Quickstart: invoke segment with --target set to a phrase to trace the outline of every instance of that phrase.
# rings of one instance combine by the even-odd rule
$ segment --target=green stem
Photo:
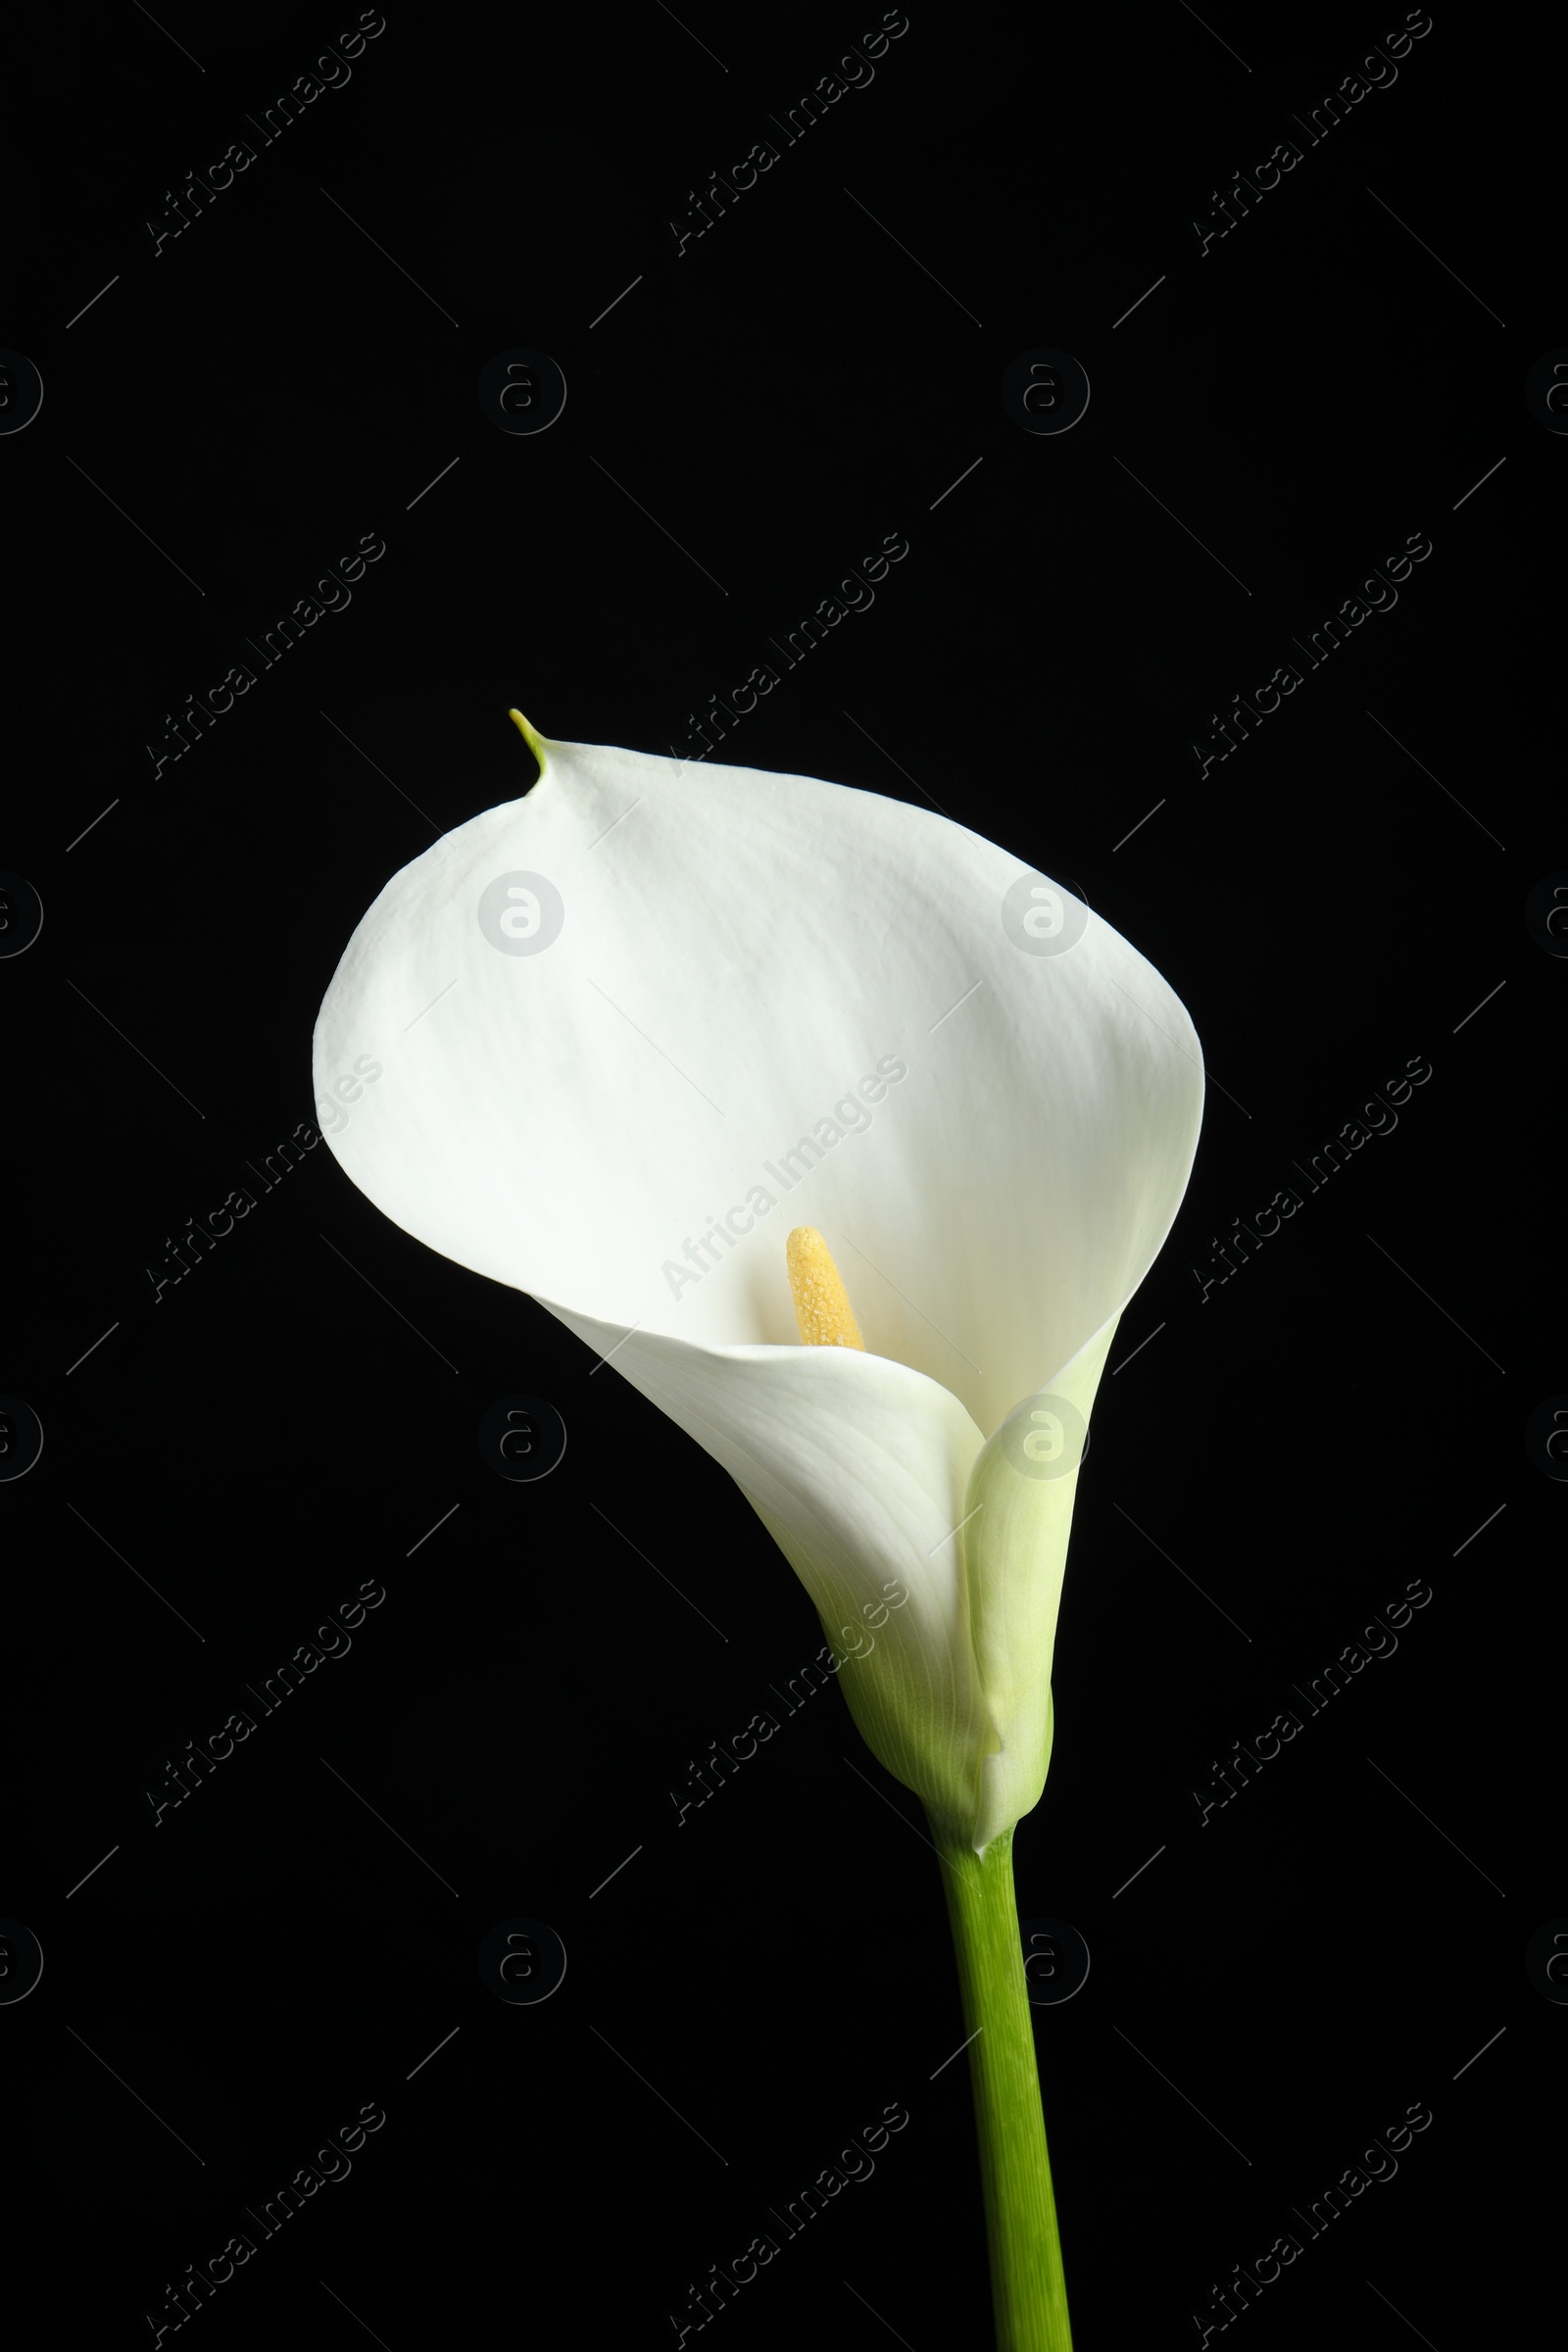
[[[1071,2352],[1067,2302],[1014,1888],[1010,1831],[993,1839],[982,1859],[969,1847],[947,1844],[941,1855],[966,2026],[988,2238],[998,2352]]]

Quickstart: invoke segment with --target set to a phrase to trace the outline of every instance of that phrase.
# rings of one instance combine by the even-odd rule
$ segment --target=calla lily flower
[[[460,826],[390,880],[354,932],[316,1024],[315,1083],[327,1142],[352,1181],[400,1227],[463,1265],[532,1295],[710,1453],[737,1482],[815,1602],[857,1722],[878,1759],[977,1853],[1039,1800],[1050,1753],[1050,1675],[1079,1458],[1116,1320],[1170,1230],[1194,1157],[1202,1099],[1201,1050],[1185,1008],[1153,968],[1081,901],[944,816],[822,781],[550,741],[526,731],[543,772],[531,791]],[[786,1233],[806,1222],[825,1237],[854,1298],[864,1350],[800,1345],[786,1260]],[[368,1055],[385,1068],[373,1087],[352,1077]]]
[[[449,1258],[534,1297],[710,1453],[738,1484],[815,1603],[856,1723],[880,1762],[923,1800],[943,1855],[980,1859],[1041,1796],[1052,1740],[1051,1672],[1078,1468],[1114,1328],[1170,1230],[1194,1160],[1203,1095],[1201,1050],[1187,1011],[1157,971],[1073,893],[943,815],[828,782],[544,739],[514,712],[541,766],[531,791],[458,827],[389,881],[355,931],[318,1013],[313,1062],[323,1133],[350,1179],[398,1225]],[[802,1228],[843,1283],[862,1344],[803,1344],[809,1280],[785,1243]]]

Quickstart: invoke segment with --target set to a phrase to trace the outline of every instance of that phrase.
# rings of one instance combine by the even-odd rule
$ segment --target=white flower
[[[981,1850],[1039,1799],[1050,1752],[1052,1656],[1079,1458],[1114,1327],[1172,1226],[1195,1153],[1203,1092],[1200,1050],[1187,1011],[1155,970],[1083,903],[971,831],[919,808],[820,781],[544,740],[519,719],[544,772],[527,795],[462,824],[390,880],[356,930],[320,1008],[313,1054],[323,1131],[347,1174],[393,1221],[447,1257],[534,1297],[710,1452],[739,1484],[817,1605],[855,1719],[880,1761],[923,1799],[942,1838]],[[865,1348],[800,1345],[784,1246],[800,1224],[823,1234],[852,1296]]]

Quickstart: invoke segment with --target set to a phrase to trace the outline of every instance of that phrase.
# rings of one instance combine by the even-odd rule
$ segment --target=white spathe
[[[313,1070],[323,1132],[353,1183],[403,1229],[457,1262],[534,1296],[721,1463],[746,1494],[816,1602],[855,1717],[879,1760],[923,1798],[943,1833],[982,1847],[1039,1798],[1049,1753],[1051,1661],[1076,1476],[1022,1476],[997,1433],[1022,1403],[1046,1391],[1089,1416],[1116,1320],[1167,1235],[1190,1176],[1203,1102],[1200,1046],[1184,1006],[1155,970],[1093,912],[1064,953],[1027,949],[1006,896],[1032,869],[944,816],[813,779],[549,741],[527,729],[543,770],[532,791],[457,828],[389,881],[355,931],[318,1016]],[[784,1240],[799,1223],[820,1229],[845,1275],[866,1352],[798,1344]]]

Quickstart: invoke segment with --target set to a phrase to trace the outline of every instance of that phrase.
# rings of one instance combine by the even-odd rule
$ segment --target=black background
[[[821,1643],[810,1603],[720,1470],[535,1305],[429,1253],[376,1213],[319,1146],[156,1305],[148,1268],[311,1111],[310,1029],[343,945],[382,882],[443,832],[532,781],[509,704],[553,735],[662,752],[889,532],[910,545],[880,590],[749,716],[721,756],[923,801],[1078,886],[1176,987],[1201,1033],[1212,1078],[1196,1171],[1172,1238],[1123,1322],[1083,1480],[1055,1660],[1056,1743],[1046,1798],[1017,1834],[1019,1909],[1075,1923],[1094,1965],[1037,2038],[1078,2345],[1197,2342],[1189,2312],[1417,2100],[1434,2126],[1239,2323],[1255,2345],[1482,2341],[1545,2289],[1566,2017],[1528,1986],[1523,1945],[1564,1898],[1548,1697],[1562,1644],[1560,1493],[1526,1458],[1524,1420],[1564,1379],[1556,1317],[1529,1306],[1547,1215],[1564,968],[1526,935],[1529,887],[1568,861],[1544,808],[1555,604],[1534,551],[1559,524],[1564,447],[1526,412],[1526,369],[1568,336],[1532,227],[1549,218],[1547,62],[1479,10],[1450,10],[1320,146],[1292,125],[1403,17],[915,9],[875,72],[679,258],[668,226],[880,14],[390,10],[348,81],[267,147],[245,126],[355,16],[164,3],[12,28],[4,341],[42,369],[42,414],[0,451],[8,502],[9,806],[0,860],[42,893],[42,936],[3,968],[11,1214],[1,1385],[43,1418],[41,1462],[7,1488],[8,1808],[0,1907],[42,1938],[44,1980],[0,2025],[14,2069],[11,2214],[61,2339],[119,2344],[366,2100],[387,2124],[190,2326],[214,2345],[675,2340],[666,2316],[892,2101],[908,2128],[714,2323],[719,2343],[989,2341],[982,2217],[957,2003],[937,1873],[915,1801],[874,1765],[830,1689],[680,1828],[668,1792]],[[155,1831],[141,1790],[368,1577],[387,1593],[338,1659]],[[1434,1593],[1399,1642],[1206,1828],[1189,1791],[1415,1578]],[[1190,744],[1414,532],[1434,553],[1260,731],[1201,777]],[[1433,1068],[1398,1119],[1206,1300],[1193,1269],[1413,1056]],[[368,532],[387,552],[305,641],[155,779],[166,721]],[[543,1484],[503,1484],[474,1443],[485,1406],[515,1390],[551,1399],[570,1444]],[[545,2006],[503,2007],[476,1974],[486,1930],[523,1914],[560,1933],[569,1969]],[[569,398],[547,435],[504,436],[475,398],[485,361],[520,344],[559,361]],[[1073,352],[1094,389],[1070,434],[1028,436],[1003,411],[1003,370],[1037,345]],[[1201,258],[1188,220],[1287,135],[1302,163]],[[156,256],[144,220],[240,135],[258,160]]]

